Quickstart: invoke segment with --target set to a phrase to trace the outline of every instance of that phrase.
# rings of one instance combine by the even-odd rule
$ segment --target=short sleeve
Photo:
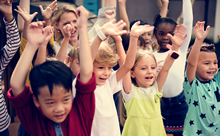
[[[186,72],[185,72],[184,76],[184,80],[183,85],[185,96],[188,102],[189,100],[189,98],[191,94],[192,87],[191,86],[193,84],[195,79],[194,77],[194,81],[193,79],[192,83],[190,86],[190,82],[189,84],[188,78]]]
[[[131,92],[129,94],[125,93],[124,89],[122,89],[122,95],[125,103],[129,102],[133,97],[134,87],[133,83],[132,85],[131,83]]]
[[[118,71],[114,71],[114,73],[113,71],[111,75],[108,80],[108,81],[113,92],[112,93],[114,94],[123,89],[122,80],[121,78],[121,80],[117,82],[116,72]]]

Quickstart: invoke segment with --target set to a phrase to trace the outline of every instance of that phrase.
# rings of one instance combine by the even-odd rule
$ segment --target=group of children
[[[121,20],[116,23],[115,16],[116,0],[105,0],[105,7],[100,10],[97,23],[88,31],[87,24],[89,12],[82,6],[75,9],[66,3],[57,7],[57,0],[53,1],[45,10],[40,6],[41,12],[45,21],[31,22],[37,13],[29,15],[29,7],[22,1],[16,10],[19,15],[17,28],[12,12],[12,1],[2,0],[0,4],[0,11],[3,12],[7,38],[6,46],[1,51],[1,74],[5,67],[16,52],[19,46],[21,55],[13,72],[10,81],[11,88],[6,94],[14,106],[21,123],[18,135],[45,136],[61,135],[68,136],[140,136],[145,135],[149,136],[182,135],[187,136],[194,135],[205,136],[209,135],[216,136],[220,133],[220,103],[218,63],[214,45],[203,42],[209,31],[209,26],[204,31],[204,22],[197,22],[194,29],[196,38],[194,44],[187,53],[192,31],[192,6],[190,0],[183,0],[183,11],[184,21],[182,25],[178,25],[173,19],[166,17],[169,0],[161,0],[162,4],[161,12],[155,19],[154,26],[148,25],[146,21],[133,21],[130,25],[126,12],[126,0],[119,0]],[[2,90],[0,90],[0,98],[2,102],[0,118],[0,135],[9,135],[7,129],[10,122],[3,96]],[[122,97],[119,101],[123,103],[126,113],[126,118],[121,133],[118,115],[113,97],[118,92],[122,92]],[[110,45],[108,41],[110,36],[115,40],[115,46]],[[22,32],[21,45],[18,29]],[[113,67],[118,64],[119,68],[113,72]],[[127,37],[128,43],[124,42],[123,36]],[[150,37],[152,30],[154,43]],[[152,43],[160,46],[154,48]],[[53,13],[52,22],[49,21]]]

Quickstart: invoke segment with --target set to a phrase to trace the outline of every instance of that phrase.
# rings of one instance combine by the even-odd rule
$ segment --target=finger
[[[39,5],[39,7],[41,12],[41,14],[44,10],[42,6],[43,5]]]
[[[174,32],[175,33],[177,33],[179,29],[179,25],[176,25]]]
[[[118,35],[122,35],[127,33],[127,31],[125,30],[123,30],[119,32]]]
[[[186,26],[182,24],[181,25],[179,29],[179,31],[181,34],[185,34],[184,33],[186,29]]]
[[[32,14],[33,18],[39,13],[37,12],[35,12]]]
[[[169,44],[168,44],[165,46],[169,49],[171,49],[172,46]]]
[[[172,35],[169,33],[166,35],[169,37],[172,42],[174,41],[172,40],[174,40]]]
[[[209,32],[210,28],[210,26],[207,26],[206,31],[206,36]]]

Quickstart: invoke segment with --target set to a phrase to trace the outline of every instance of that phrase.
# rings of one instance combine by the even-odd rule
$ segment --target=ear
[[[33,99],[35,106],[39,108],[40,106],[40,105],[36,97],[34,96],[33,95]]]
[[[69,67],[70,67],[72,60],[72,58],[68,56],[66,56],[65,61],[66,61],[66,65]]]
[[[54,21],[53,24],[54,27],[59,30],[58,22],[56,21]]]
[[[130,74],[132,78],[135,78],[135,75],[133,71],[131,69]]]

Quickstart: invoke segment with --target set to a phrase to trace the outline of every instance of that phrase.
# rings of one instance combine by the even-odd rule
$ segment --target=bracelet
[[[140,38],[132,34],[129,35],[135,38]]]
[[[105,41],[108,37],[104,35],[104,34],[101,29],[99,25],[97,25],[95,26],[96,32],[99,38],[103,41]]]

